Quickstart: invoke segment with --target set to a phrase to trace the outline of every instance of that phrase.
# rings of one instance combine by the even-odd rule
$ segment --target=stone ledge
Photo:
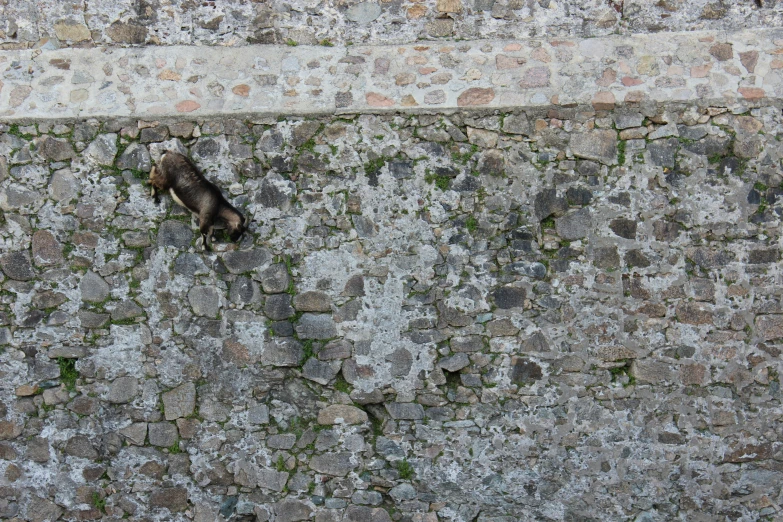
[[[698,32],[587,39],[460,41],[399,45],[331,47],[308,46],[184,47],[110,48],[0,51],[0,117],[8,121],[102,117],[169,118],[229,115],[256,116],[330,114],[365,112],[402,112],[585,106],[602,111],[626,105],[681,103],[714,104],[740,109],[775,102],[783,92],[783,29],[732,32]]]

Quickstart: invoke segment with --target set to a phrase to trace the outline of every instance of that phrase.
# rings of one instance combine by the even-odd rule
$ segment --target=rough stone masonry
[[[18,521],[80,520],[322,522],[778,520],[782,517],[783,433],[780,382],[783,321],[781,278],[783,33],[774,27],[782,9],[774,2],[602,2],[571,14],[575,2],[439,2],[327,4],[323,26],[308,4],[240,3],[209,20],[199,18],[218,2],[173,5],[163,2],[72,4],[44,17],[33,2],[3,3],[5,50],[0,55],[0,519]],[[214,252],[202,252],[191,216],[167,197],[155,206],[146,183],[151,166],[167,148],[187,154],[254,223],[238,245],[218,235]],[[544,14],[560,9],[564,17],[551,38],[511,40],[504,31],[543,31]],[[323,39],[327,26],[336,46],[247,45],[267,36]],[[381,27],[384,17],[406,16],[412,29],[391,46]],[[237,61],[263,53],[268,72],[219,62],[234,50]],[[753,31],[721,31],[739,19],[758,26]],[[481,19],[492,32],[459,33]],[[170,44],[230,44],[236,47],[197,49]],[[421,29],[452,24],[448,34],[424,34]],[[269,107],[253,108],[258,92],[269,93]],[[217,64],[193,63],[198,54],[218,57]]]

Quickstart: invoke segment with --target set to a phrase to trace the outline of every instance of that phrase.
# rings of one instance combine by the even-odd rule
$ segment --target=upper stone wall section
[[[767,28],[783,26],[783,4],[775,0],[661,0],[657,2],[645,0],[383,0],[379,2],[278,0],[264,1],[237,0],[232,2],[155,0],[134,0],[14,1],[2,0],[0,4],[0,46],[6,49],[38,47],[50,48],[99,45],[209,45],[240,46],[250,44],[318,44],[331,45],[391,43],[398,44],[442,38],[475,39],[479,38],[586,37],[669,31],[717,30],[735,30],[739,28]]]
[[[764,103],[776,104],[783,94],[783,29],[757,29],[732,33],[709,31],[647,35],[582,39],[482,40],[413,45],[297,46],[248,46],[240,48],[187,46],[42,50],[32,49],[0,52],[0,116],[10,121],[96,117],[177,118],[222,115],[257,117],[367,112],[444,112],[469,109],[558,108],[585,107],[591,110],[683,104],[729,107],[739,113]]]

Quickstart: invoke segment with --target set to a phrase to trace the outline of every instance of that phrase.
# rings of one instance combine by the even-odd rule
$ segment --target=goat
[[[236,242],[247,229],[248,222],[243,215],[224,198],[219,188],[205,178],[188,158],[177,152],[167,151],[162,155],[158,164],[151,169],[149,181],[152,195],[156,204],[160,202],[158,191],[168,191],[174,201],[197,216],[205,250],[211,250],[211,240],[215,222],[219,219],[225,223],[231,241]]]

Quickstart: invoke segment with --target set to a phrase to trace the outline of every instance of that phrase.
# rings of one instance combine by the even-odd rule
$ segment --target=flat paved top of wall
[[[584,37],[668,31],[729,30],[746,27],[770,28],[783,26],[783,5],[774,0],[662,0],[656,2],[649,0],[384,0],[379,2],[329,1],[252,2],[247,0],[228,2],[175,2],[168,0],[76,0],[67,2],[22,0],[0,3],[0,44],[6,47],[115,45],[206,45],[239,46],[250,44],[281,44],[288,41],[313,45],[325,40],[337,45],[354,44],[405,43],[447,37],[465,39],[487,38]]]
[[[572,39],[465,41],[433,44],[329,47],[321,46],[249,46],[241,48],[187,46],[0,51],[0,116],[10,120],[94,117],[101,116],[151,118],[227,115],[262,116],[395,111],[446,111],[455,109],[566,106],[583,105],[601,110],[621,105],[693,102],[734,107],[778,99],[783,92],[783,29],[766,29],[728,33],[711,31],[623,37]]]

